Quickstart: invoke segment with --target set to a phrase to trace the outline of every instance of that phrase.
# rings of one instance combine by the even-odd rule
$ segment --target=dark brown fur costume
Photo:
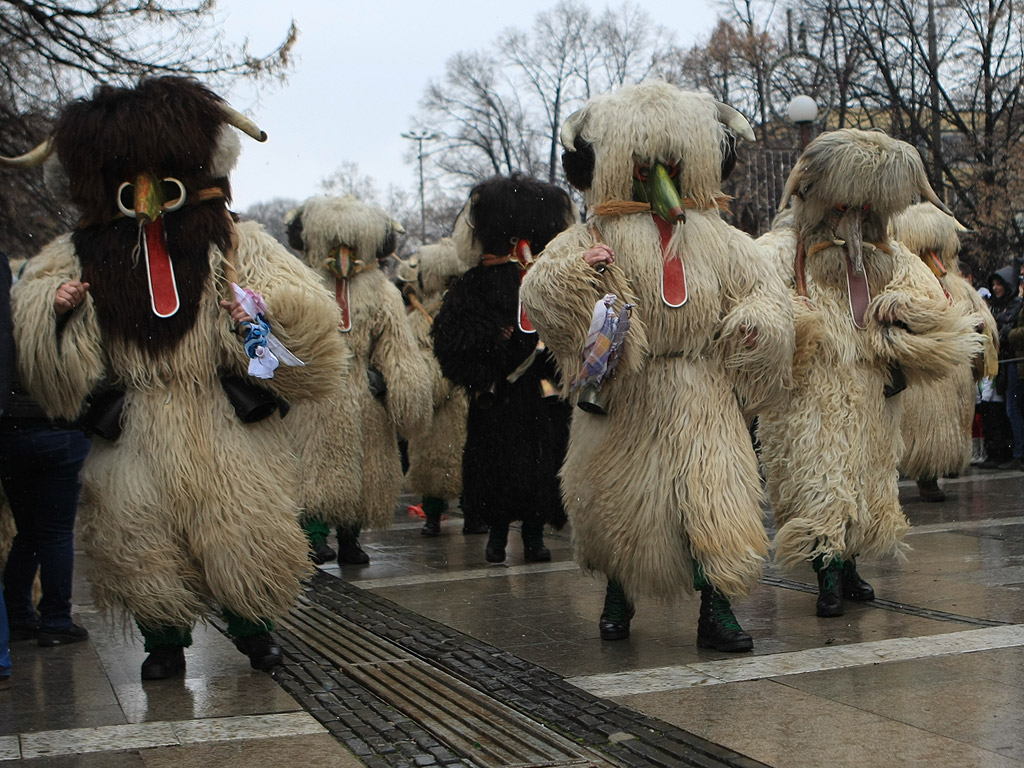
[[[546,352],[540,353],[526,372],[512,384],[505,379],[535,350],[538,335],[522,333],[516,326],[521,269],[516,263],[472,267],[450,287],[433,325],[434,350],[445,376],[470,391],[470,404],[463,461],[463,504],[491,524],[522,520],[562,526],[566,520],[557,477],[568,439],[569,407],[565,402],[542,399],[540,380],[555,377],[554,362]],[[535,255],[573,220],[568,195],[557,187],[517,174],[509,178],[495,177],[476,186],[471,192],[469,218],[473,249],[498,256],[508,253],[512,239],[527,239]],[[502,336],[511,328],[510,338]]]
[[[167,77],[142,81],[135,90],[102,85],[91,98],[75,101],[65,110],[54,132],[55,149],[69,177],[71,201],[78,207],[82,218],[72,238],[82,266],[83,281],[89,282],[101,327],[110,337],[130,341],[155,353],[172,350],[194,323],[203,287],[209,275],[208,251],[211,243],[226,251],[230,241],[230,224],[224,212],[231,195],[227,177],[212,178],[209,169],[223,119],[221,99],[197,82],[185,78]],[[123,216],[115,203],[120,184],[134,180],[138,172],[150,172],[160,179],[171,175],[185,184],[187,205],[163,217],[167,243],[182,304],[180,310],[170,318],[155,317],[144,297],[148,296],[145,265],[132,255],[139,238],[137,221]],[[225,196],[197,203],[200,190],[217,187]]]

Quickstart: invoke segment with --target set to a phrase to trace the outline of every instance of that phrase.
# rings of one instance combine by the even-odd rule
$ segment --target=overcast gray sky
[[[259,101],[242,87],[227,95],[235,106],[253,117],[270,136],[264,145],[245,139],[242,156],[232,178],[235,210],[278,197],[301,199],[319,192],[319,182],[348,160],[358,163],[361,173],[374,177],[382,194],[391,183],[414,191],[417,185],[417,167],[403,161],[411,144],[399,135],[418,126],[412,121],[428,82],[443,77],[445,61],[455,52],[486,48],[505,27],[530,28],[537,13],[553,8],[558,0],[415,2],[409,0],[219,0],[217,9],[225,21],[224,32],[233,43],[248,37],[253,53],[266,52],[282,40],[292,17],[300,27],[295,66],[286,84],[265,89]],[[676,43],[687,44],[710,34],[717,14],[716,5],[698,0],[638,0],[634,3],[649,12],[653,20],[676,33]],[[594,13],[621,6],[621,2],[585,0]]]

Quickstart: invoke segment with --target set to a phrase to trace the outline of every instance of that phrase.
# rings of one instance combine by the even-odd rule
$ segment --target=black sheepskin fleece
[[[541,378],[556,379],[553,361],[546,352],[539,354],[526,372],[512,384],[505,378],[522,364],[537,345],[537,334],[525,334],[516,327],[520,270],[516,263],[470,269],[450,287],[433,324],[434,350],[445,376],[468,389],[470,397],[466,444],[463,455],[463,504],[491,524],[522,521],[546,523],[560,529],[566,521],[557,474],[563,461],[568,441],[570,409],[567,403],[542,398]]]
[[[71,198],[81,212],[81,222],[72,237],[84,276],[90,287],[104,333],[131,342],[154,353],[171,351],[195,322],[203,289],[210,275],[209,249],[212,244],[226,250],[230,242],[230,226],[225,208],[231,197],[227,178],[213,178],[208,170],[224,120],[221,99],[196,81],[178,76],[143,79],[136,88],[100,86],[91,98],[74,101],[61,114],[54,133],[55,148],[69,179]],[[144,262],[132,255],[140,237],[136,220],[121,216],[116,203],[118,187],[145,171],[160,179],[172,176],[182,182],[186,190],[186,205],[162,217],[182,306],[171,318],[157,318],[151,311]],[[200,189],[220,187],[225,197],[196,203]]]
[[[471,209],[470,218],[474,225],[474,238],[482,245],[484,252],[499,255],[508,254],[511,240],[527,239],[534,255],[539,254],[551,239],[571,224],[571,201],[567,193],[557,186],[516,173],[508,177],[496,176],[479,183],[470,191]]]

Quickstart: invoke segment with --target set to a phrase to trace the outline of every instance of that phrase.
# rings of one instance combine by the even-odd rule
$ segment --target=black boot
[[[358,541],[358,537],[360,530],[360,526],[339,526],[337,530],[338,542],[338,560],[340,564],[361,565],[369,563],[369,557],[362,549]]]
[[[441,518],[446,506],[445,500],[436,497],[428,496],[424,496],[422,500],[421,504],[425,517],[425,522],[420,532],[422,536],[435,537],[441,534]]]
[[[496,563],[504,562],[506,555],[505,549],[507,544],[508,530],[508,523],[503,524],[496,524],[491,526],[485,552],[485,558],[487,562]]]
[[[941,502],[946,500],[946,495],[939,487],[935,476],[930,478],[922,478],[917,480],[917,484],[920,498],[924,501],[929,502]]]
[[[143,662],[141,668],[141,680],[162,680],[182,675],[185,670],[185,664],[184,647],[175,645],[163,645],[154,649]]]
[[[817,572],[819,593],[816,605],[816,616],[821,617],[836,617],[844,614],[843,597],[843,572],[841,560],[835,558],[825,563],[820,562],[820,557],[812,564]]]
[[[551,561],[551,551],[544,545],[543,538],[543,523],[538,523],[534,522],[528,523],[524,521],[522,528],[522,535],[524,554],[524,560],[527,562],[547,562]]]
[[[842,596],[846,599],[857,601],[869,601],[875,599],[875,594],[872,586],[860,577],[857,571],[855,557],[851,558],[843,562],[842,571]]]
[[[703,648],[709,648],[725,652],[741,652],[753,650],[753,638],[743,631],[735,617],[728,598],[709,584],[701,587],[701,602],[697,635],[697,646]]]
[[[329,546],[325,538],[319,538],[310,542],[310,551],[309,556],[314,564],[319,565],[335,560],[337,558],[337,554],[334,549]]]
[[[268,671],[282,664],[281,650],[267,631],[259,634],[241,638],[235,638],[234,643],[237,649],[249,657],[251,667],[256,670]]]
[[[628,600],[620,583],[610,578],[607,585],[603,610],[599,622],[599,628],[601,639],[611,641],[629,638],[630,622],[635,613],[635,608]]]

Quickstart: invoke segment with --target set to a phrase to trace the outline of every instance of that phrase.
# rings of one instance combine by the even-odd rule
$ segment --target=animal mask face
[[[791,173],[784,191],[781,209],[794,197],[794,223],[802,233],[814,231],[817,238],[829,237],[843,242],[857,274],[863,273],[863,242],[880,243],[887,241],[889,224],[893,216],[908,207],[919,194],[952,218],[952,214],[937,197],[928,183],[921,157],[913,146],[876,131],[843,129],[820,135],[810,143]]]
[[[568,118],[562,128],[563,164],[568,181],[584,193],[589,206],[608,201],[651,198],[656,196],[651,188],[643,194],[633,185],[637,175],[644,176],[644,166],[663,165],[677,192],[708,205],[720,191],[721,182],[735,165],[735,136],[739,135],[752,141],[754,137],[749,125],[738,112],[703,95],[686,92],[666,83],[646,83],[625,87],[614,93],[593,98],[579,111]],[[655,175],[654,184],[660,187],[659,195],[668,192],[667,185]]]

